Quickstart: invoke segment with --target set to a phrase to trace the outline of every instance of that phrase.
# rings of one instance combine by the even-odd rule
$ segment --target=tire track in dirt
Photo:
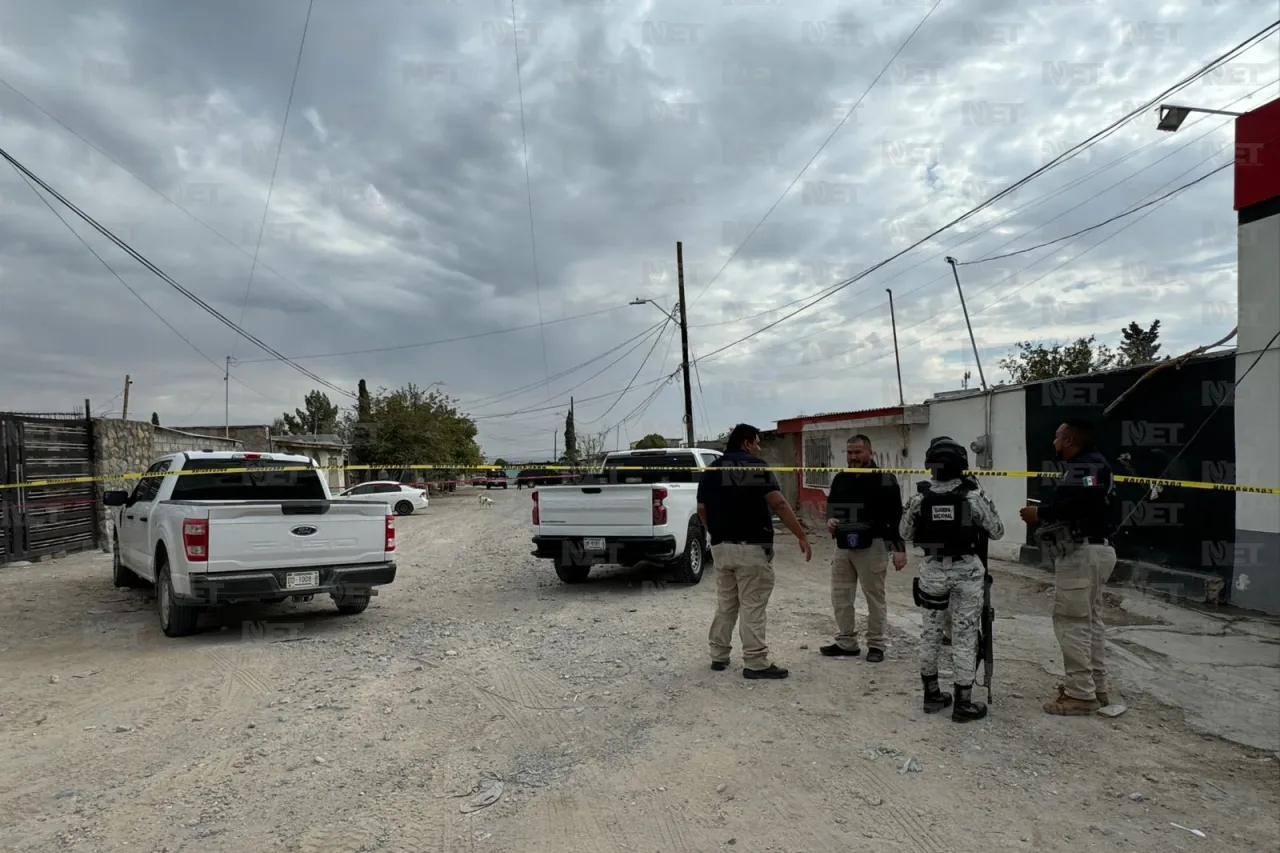
[[[226,672],[219,693],[218,714],[244,711],[256,701],[273,693],[275,688],[272,680],[261,671],[267,657],[266,652],[214,647],[201,650],[209,670]]]
[[[916,814],[911,794],[875,766],[876,762],[869,762],[859,755],[858,762],[848,766],[854,780],[865,793],[875,793],[881,797],[883,804],[876,808],[890,819],[896,828],[918,853],[952,853],[954,847],[936,836],[933,830]]]

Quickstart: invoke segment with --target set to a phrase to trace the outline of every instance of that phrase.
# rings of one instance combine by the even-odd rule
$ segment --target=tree
[[[1106,369],[1116,365],[1117,354],[1105,346],[1095,343],[1095,336],[1077,339],[1073,344],[1047,346],[1042,343],[1023,341],[1016,343],[1017,353],[999,361],[998,366],[1010,373],[1013,383],[1017,384],[1061,377],[1086,374]]]
[[[501,457],[494,460],[493,465],[499,468],[506,469],[511,467],[510,462]]]
[[[570,466],[576,466],[578,459],[578,447],[577,438],[574,421],[574,415],[571,407],[566,417],[563,436],[564,440],[564,459]]]
[[[1158,360],[1157,353],[1162,347],[1157,341],[1159,336],[1160,320],[1156,319],[1145,331],[1138,323],[1132,322],[1121,331],[1122,340],[1118,348],[1120,365],[1127,366],[1148,364]]]
[[[459,411],[454,400],[436,391],[428,393],[411,383],[392,392],[382,388],[369,396],[367,417],[362,420],[355,446],[361,450],[361,464],[379,465],[391,469],[427,464],[444,468],[478,466],[482,457],[476,441],[477,429],[474,421]]]
[[[596,434],[582,436],[578,441],[579,458],[583,464],[590,464],[599,461],[607,451],[607,443],[608,431]]]
[[[306,395],[303,409],[295,409],[293,414],[286,412],[273,424],[273,431],[282,427],[282,434],[291,435],[326,434],[335,433],[338,429],[341,411],[340,407],[330,401],[327,395],[318,390],[314,390]]]
[[[155,426],[160,426],[160,420],[157,412],[153,412],[151,416],[151,423]]]
[[[652,433],[645,436],[636,443],[635,449],[659,449],[667,447],[667,440],[660,434],[656,433]]]

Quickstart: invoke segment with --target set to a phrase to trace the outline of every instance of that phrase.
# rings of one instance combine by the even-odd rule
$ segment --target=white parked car
[[[335,498],[385,503],[398,515],[407,515],[416,510],[426,509],[429,504],[426,490],[393,481],[370,481],[348,489],[335,496]]]

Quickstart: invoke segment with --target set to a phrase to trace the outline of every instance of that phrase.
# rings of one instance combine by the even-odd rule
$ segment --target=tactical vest
[[[981,532],[972,516],[972,508],[966,496],[969,489],[960,488],[946,493],[930,492],[924,496],[921,504],[913,543],[924,550],[927,557],[936,558],[959,558],[978,555]]]

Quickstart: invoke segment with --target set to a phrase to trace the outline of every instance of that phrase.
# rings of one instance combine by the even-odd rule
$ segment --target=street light
[[[1159,120],[1156,129],[1166,132],[1174,132],[1178,130],[1190,113],[1195,112],[1239,117],[1244,114],[1237,112],[1175,105],[1163,104],[1159,106]]]
[[[666,316],[673,322],[679,324],[679,321],[669,312],[664,309],[654,301],[650,299],[636,298],[629,305],[636,305],[651,304]]]

